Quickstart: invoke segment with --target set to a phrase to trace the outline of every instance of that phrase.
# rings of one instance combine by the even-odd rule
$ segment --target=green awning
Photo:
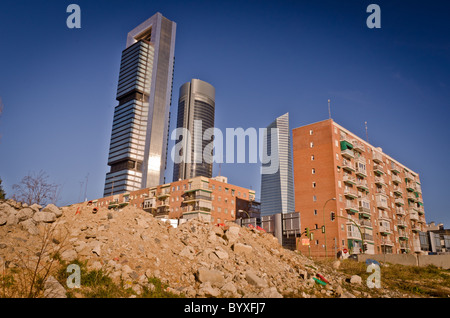
[[[202,191],[210,193],[212,193],[212,191],[204,189],[198,188],[200,189],[187,190],[183,192],[185,193],[189,193],[197,191]]]
[[[353,145],[350,143],[344,140],[340,142],[341,148],[341,150],[349,149],[353,149]]]
[[[419,205],[423,206],[423,203],[422,202],[418,202],[419,204]]]

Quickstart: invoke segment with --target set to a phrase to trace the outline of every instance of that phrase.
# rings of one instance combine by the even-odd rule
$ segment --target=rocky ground
[[[175,228],[140,209],[131,207],[116,211],[100,208],[96,211],[85,203],[59,208],[53,205],[43,207],[36,205],[29,206],[9,200],[0,204],[0,273],[27,271],[32,273],[35,268],[48,268],[56,259],[66,265],[76,261],[86,261],[90,269],[103,270],[115,281],[128,284],[138,297],[144,288],[149,286],[149,278],[155,277],[168,285],[168,289],[172,294],[187,297],[260,297],[264,298],[285,297],[372,297],[370,291],[361,287],[365,284],[358,275],[348,276],[338,271],[339,261],[328,265],[316,262],[297,252],[284,249],[272,235],[254,229],[244,228],[232,223],[219,226],[197,220],[190,220]],[[64,297],[68,287],[55,279],[51,270],[46,277],[44,297]],[[377,290],[376,297],[402,297],[393,291]],[[325,285],[317,281],[318,273],[328,281]]]

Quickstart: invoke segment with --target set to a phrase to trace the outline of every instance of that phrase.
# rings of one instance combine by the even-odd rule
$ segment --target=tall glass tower
[[[261,216],[279,213],[288,213],[295,212],[293,172],[292,151],[292,145],[289,127],[289,114],[287,113],[274,120],[267,128],[267,133],[263,141],[263,162],[266,161],[264,155],[275,157],[278,153],[279,168],[275,173],[261,174]],[[272,128],[277,128],[277,134],[272,134]],[[275,149],[271,149],[273,144],[277,145]],[[272,138],[277,138],[276,142],[272,142]],[[271,163],[264,164],[262,165],[270,165]]]
[[[115,107],[109,153],[108,162],[111,171],[106,174],[104,196],[126,192],[163,184],[167,158],[167,150],[173,75],[176,23],[164,18],[161,13],[157,13],[128,33],[126,48],[122,53],[118,85],[116,98],[119,104]]]
[[[215,88],[210,84],[198,79],[193,79],[181,86],[179,96],[177,122],[177,128],[185,128],[190,132],[191,140],[190,148],[187,144],[182,145],[184,150],[190,149],[189,154],[184,154],[189,160],[174,164],[173,181],[188,179],[200,176],[211,178],[212,174],[213,164],[206,161],[203,155],[206,146],[212,142],[211,140],[203,140],[204,132],[208,129],[214,127],[215,111]],[[186,142],[188,141],[179,139],[177,142]]]

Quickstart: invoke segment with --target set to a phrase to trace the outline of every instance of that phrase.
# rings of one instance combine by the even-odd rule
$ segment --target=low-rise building
[[[209,220],[214,223],[222,223],[227,220],[232,221],[239,217],[246,218],[247,214],[253,217],[259,217],[260,208],[259,202],[255,202],[255,191],[253,190],[229,184],[226,177],[221,176],[212,178],[200,177],[176,181],[169,183],[148,188],[106,197],[93,201],[94,205],[100,207],[106,207],[112,209],[119,209],[128,205],[141,208],[159,218],[180,219],[188,219],[197,217]]]

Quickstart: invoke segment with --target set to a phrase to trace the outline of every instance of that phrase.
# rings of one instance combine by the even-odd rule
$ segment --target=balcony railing
[[[352,143],[355,150],[360,152],[364,152],[365,150],[365,148],[362,142],[360,142],[357,140],[353,140]]]
[[[361,226],[369,227],[372,228],[372,224],[370,220],[368,219],[360,219],[359,221]]]
[[[405,203],[404,199],[400,197],[401,198],[395,198],[395,204],[398,205],[404,205]]]
[[[402,215],[402,216],[406,215],[406,213],[404,209],[402,208],[404,207],[399,206],[401,207],[397,206],[395,210],[396,214],[398,215]]]
[[[357,204],[353,203],[347,202],[345,206],[345,208],[347,211],[348,212],[356,213],[358,212],[358,208]]]
[[[372,160],[377,163],[382,163],[383,159],[381,153],[374,151],[373,153]]]
[[[396,184],[402,183],[401,182],[401,177],[398,175],[392,174],[392,181]]]
[[[400,186],[394,186],[393,192],[396,194],[401,196],[403,193],[403,191]]]
[[[347,231],[347,238],[350,239],[357,239],[361,240],[361,234],[356,228],[356,231]]]
[[[358,197],[357,191],[354,189],[347,187],[345,187],[344,191],[344,195],[353,199]]]
[[[392,172],[397,173],[397,174],[400,173],[400,170],[398,166],[393,162],[391,162],[391,168],[390,168]]]
[[[340,151],[342,156],[347,158],[350,159],[354,158],[354,151],[351,149],[344,149]]]
[[[355,170],[354,164],[349,160],[343,159],[342,168],[349,171],[354,172]]]
[[[356,185],[356,178],[350,175],[344,175],[343,178],[343,182],[351,184]]]
[[[407,223],[403,220],[398,220],[397,222],[397,226],[403,228],[407,227]]]
[[[384,178],[379,176],[375,176],[375,183],[382,186],[386,186],[386,183]]]
[[[419,221],[419,216],[417,212],[411,209],[409,215],[409,216],[411,220]]]
[[[393,242],[389,239],[385,238],[382,238],[381,241],[381,245],[384,245],[393,246]]]
[[[380,234],[385,235],[391,234],[392,232],[393,231],[389,228],[384,226],[380,226],[379,230]]]
[[[373,166],[373,169],[374,173],[381,175],[384,174],[384,171],[382,166],[377,164]]]
[[[362,180],[358,179],[360,180],[356,180],[356,184],[358,188],[368,191],[369,189],[368,184],[366,180]]]
[[[405,171],[405,179],[408,179],[410,181],[415,181],[415,176],[414,178],[413,174],[408,171]]]
[[[417,198],[414,193],[410,192],[408,192],[407,195],[408,200],[413,201],[411,202],[416,202],[417,200]]]

